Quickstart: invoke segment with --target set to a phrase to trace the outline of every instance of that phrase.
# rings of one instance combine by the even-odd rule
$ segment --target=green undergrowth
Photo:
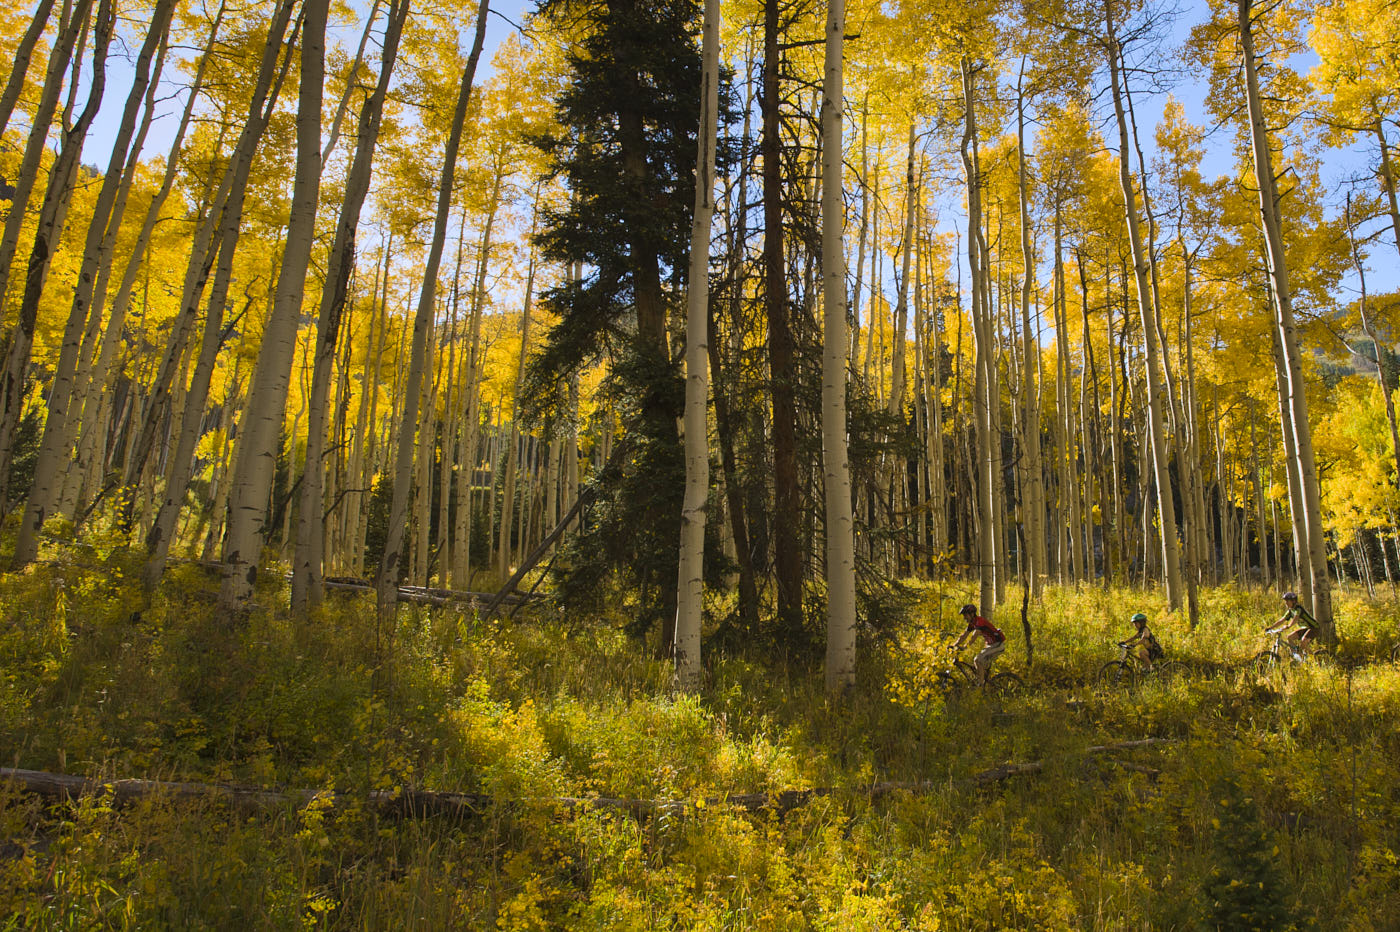
[[[336,598],[307,620],[287,616],[284,590],[268,587],[243,619],[221,614],[212,581],[195,566],[178,567],[148,605],[120,556],[100,563],[89,554],[0,578],[0,743],[8,766],[102,777],[240,784],[328,792],[314,802],[247,809],[212,798],[181,802],[159,794],[117,808],[106,794],[49,804],[0,781],[0,928],[847,929],[1389,929],[1400,914],[1400,673],[1383,660],[1396,637],[1396,602],[1340,598],[1341,661],[1264,676],[1248,671],[1276,594],[1222,587],[1204,591],[1195,632],[1154,593],[1093,587],[1053,588],[1029,608],[1035,662],[1029,665],[1016,592],[994,618],[1011,639],[998,668],[1018,671],[1028,689],[1002,698],[967,690],[946,700],[934,687],[967,587],[929,586],[910,617],[863,641],[857,688],[837,704],[822,698],[820,669],[771,660],[765,650],[711,657],[700,696],[674,695],[667,665],[620,631],[622,619],[560,617],[545,609],[490,623],[457,611],[403,608],[394,631],[377,630],[369,601]],[[1092,681],[1139,608],[1190,676],[1101,690]],[[489,795],[475,816],[402,819],[364,803],[370,792],[408,788]],[[748,812],[722,802],[728,793],[829,788],[791,810]],[[676,801],[639,819],[627,806],[576,807],[569,798]],[[977,779],[993,767],[1039,764],[1007,779]],[[1149,738],[1151,745],[1090,751]]]

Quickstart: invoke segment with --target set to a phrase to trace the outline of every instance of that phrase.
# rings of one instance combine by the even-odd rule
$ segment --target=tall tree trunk
[[[1270,278],[1273,286],[1275,319],[1287,378],[1288,399],[1287,412],[1292,424],[1307,533],[1306,543],[1311,557],[1312,597],[1313,613],[1328,643],[1336,643],[1330,586],[1326,571],[1326,555],[1321,516],[1319,483],[1313,451],[1301,357],[1296,336],[1288,268],[1278,207],[1277,177],[1274,172],[1270,141],[1264,115],[1253,42],[1252,0],[1238,0],[1238,15],[1256,181],[1258,185],[1261,220],[1265,237]]]
[[[292,611],[300,613],[321,603],[324,597],[324,521],[323,468],[326,410],[334,360],[354,262],[356,239],[361,210],[369,189],[373,169],[374,149],[380,132],[383,104],[396,60],[401,31],[409,13],[410,0],[392,0],[384,37],[379,77],[376,86],[360,110],[356,146],[347,175],[344,199],[327,263],[314,346],[314,365],[308,409],[306,461],[302,480],[291,592]]]
[[[1110,12],[1107,54],[1111,77],[1111,88],[1119,137],[1119,178],[1124,198],[1129,239],[1143,329],[1146,371],[1146,398],[1153,470],[1155,474],[1162,549],[1164,578],[1169,604],[1172,610],[1180,608],[1182,580],[1178,550],[1174,496],[1168,463],[1166,430],[1162,410],[1162,378],[1156,322],[1157,314],[1149,281],[1150,263],[1142,238],[1136,193],[1128,163],[1129,136],[1122,96],[1120,65],[1121,49],[1117,40]]]
[[[1025,571],[1030,597],[1039,599],[1046,572],[1045,498],[1041,458],[1041,417],[1034,375],[1040,355],[1038,335],[1032,332],[1030,310],[1032,289],[1035,278],[1029,210],[1029,191],[1026,162],[1028,157],[1024,137],[1024,95],[1018,91],[1017,104],[1019,214],[1023,263],[1020,302],[1023,343],[1022,376],[1022,418],[1024,466],[1027,487],[1024,494],[1025,534],[1028,543]]]
[[[780,63],[779,0],[764,0],[764,49],[761,151],[763,170],[764,236],[764,298],[768,328],[769,372],[772,402],[772,443],[774,500],[772,528],[777,606],[776,624],[785,642],[794,645],[803,639],[802,596],[802,553],[797,531],[800,509],[796,449],[796,379],[783,241],[783,187],[781,162],[779,69]]]
[[[503,484],[502,521],[497,549],[497,572],[502,581],[510,577],[511,552],[508,516],[514,513],[520,428],[520,389],[525,379],[534,281],[536,270],[536,255],[533,243],[538,215],[539,189],[537,185],[532,221],[531,243],[527,271],[525,299],[522,309],[521,344],[517,360],[516,380],[511,402],[511,430]],[[520,543],[523,550],[525,543],[523,538]]]
[[[108,260],[103,245],[109,243],[108,226],[123,179],[127,154],[151,76],[151,64],[160,49],[162,57],[169,21],[174,9],[174,0],[158,0],[135,66],[135,74],[112,146],[108,167],[94,205],[87,232],[84,250],[52,384],[47,398],[45,424],[36,461],[34,478],[15,545],[14,567],[22,567],[37,557],[39,536],[45,522],[52,514],[71,453],[71,434],[68,421],[79,354],[89,313],[99,313],[90,304],[99,267]],[[105,75],[95,75],[94,83],[105,80]]]
[[[977,70],[965,55],[960,62],[964,105],[964,129],[960,149],[965,172],[968,208],[968,252],[972,292],[970,306],[975,347],[974,413],[978,468],[976,481],[977,557],[979,576],[979,605],[982,612],[990,612],[996,603],[996,556],[995,552],[993,483],[996,479],[992,446],[997,439],[992,436],[991,392],[995,382],[988,379],[994,352],[990,337],[990,325],[985,319],[985,293],[987,285],[983,267],[981,193],[982,180],[978,160],[975,83]]]
[[[264,526],[283,421],[307,270],[314,238],[321,174],[321,126],[325,37],[328,0],[307,0],[303,8],[297,124],[297,155],[290,217],[275,295],[252,376],[239,435],[227,515],[227,530],[223,551],[224,574],[220,600],[225,609],[241,611],[252,595],[267,531]]]
[[[719,69],[720,0],[705,0],[703,27],[701,103],[698,136],[695,201],[690,246],[686,316],[686,379],[684,424],[685,488],[681,519],[674,649],[674,665],[677,687],[685,691],[695,691],[702,682],[701,649],[701,625],[703,605],[704,538],[709,481],[707,397],[709,392],[708,354],[709,256],[712,219],[715,209],[715,178]]]
[[[459,473],[465,474],[466,482],[458,486],[456,543],[454,577],[462,580],[457,586],[465,588],[470,575],[470,560],[471,523],[474,519],[472,497],[474,469],[478,462],[480,386],[483,357],[481,346],[481,327],[487,297],[486,278],[490,258],[494,225],[500,208],[506,168],[499,153],[493,171],[492,186],[473,285],[471,315],[468,328],[468,347],[466,351],[466,374],[463,380],[463,402],[460,410],[463,434],[459,455]],[[486,538],[488,544],[483,563],[490,565],[490,523],[492,508],[486,508],[488,526]]]
[[[65,0],[58,30],[50,55],[43,85],[18,169],[14,175],[8,214],[0,241],[0,319],[2,319],[9,282],[31,196],[40,175],[41,162],[58,105],[69,63],[85,30],[94,0],[77,0],[71,8]],[[8,434],[0,434],[0,484],[4,483],[8,469]],[[12,74],[18,78],[21,91],[26,70],[18,69]],[[61,177],[50,172],[50,179]],[[0,509],[5,504],[0,494]]]
[[[49,179],[28,263],[18,321],[11,335],[3,373],[0,377],[0,514],[8,509],[8,478],[14,435],[23,407],[39,305],[53,253],[59,246],[87,133],[100,107],[106,80],[106,62],[115,22],[113,0],[102,0],[96,15],[92,80],[87,101],[76,123],[64,134],[61,149],[51,165]],[[14,565],[23,566],[33,557],[17,551]],[[17,196],[11,211],[22,210]],[[0,280],[0,300],[4,293],[4,282]]]
[[[0,136],[8,129],[13,110],[23,90],[33,52],[48,23],[53,6],[53,0],[39,0],[29,25],[15,48],[11,62],[12,72],[0,96]]]
[[[377,604],[380,623],[392,631],[391,623],[397,606],[398,581],[402,556],[402,539],[407,517],[415,442],[413,433],[418,421],[418,405],[426,359],[427,338],[434,310],[438,271],[444,246],[459,147],[477,65],[483,45],[490,0],[481,0],[476,16],[474,40],[465,68],[447,142],[439,184],[435,222],[414,322],[408,382],[393,471],[393,494],[382,559],[377,576]]]
[[[824,81],[821,112],[822,150],[822,258],[824,331],[822,417],[823,466],[826,509],[827,646],[825,684],[828,695],[854,685],[856,654],[855,568],[850,476],[847,446],[847,321],[842,183],[843,48],[846,0],[828,0],[825,46]],[[913,214],[912,130],[911,126],[911,161],[907,177],[911,191],[909,210]],[[913,238],[906,243],[905,287],[908,279],[908,256]],[[913,222],[906,224],[906,233],[913,234]]]
[[[88,478],[96,469],[106,421],[102,414],[107,402],[106,390],[112,377],[112,363],[125,326],[126,317],[138,276],[145,265],[144,257],[181,165],[180,154],[212,54],[211,50],[221,28],[226,6],[221,4],[198,62],[178,128],[166,159],[166,166],[161,185],[148,206],[144,221],[129,255],[105,325],[99,338],[96,325],[101,323],[94,314],[92,330],[85,339],[78,371],[88,374],[82,383],[82,397],[78,409],[80,431],[74,470],[82,484],[73,505],[74,514],[83,512],[82,494],[96,483]],[[104,302],[97,297],[105,290],[99,287],[93,302],[99,309]],[[214,149],[221,151],[224,130],[222,128]]]

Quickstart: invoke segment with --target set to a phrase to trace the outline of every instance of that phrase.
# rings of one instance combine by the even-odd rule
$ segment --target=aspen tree
[[[179,309],[151,388],[151,399],[146,406],[139,433],[134,439],[132,453],[124,470],[126,486],[137,486],[169,411],[172,393],[184,387],[179,362],[186,351],[204,291],[220,249],[226,209],[232,201],[240,211],[254,155],[268,125],[293,59],[290,52],[281,56],[281,67],[277,69],[283,36],[290,21],[295,0],[281,0],[271,19],[247,113],[233,152],[221,176],[216,193],[209,202],[207,213],[200,219],[192,243],[182,287]],[[293,35],[303,27],[299,20]]]
[[[1316,465],[1313,452],[1301,358],[1296,337],[1289,272],[1278,209],[1279,197],[1269,134],[1266,126],[1254,47],[1252,0],[1238,0],[1238,23],[1249,120],[1249,132],[1273,301],[1273,307],[1281,361],[1280,404],[1287,398],[1286,415],[1291,424],[1302,512],[1295,512],[1295,523],[1301,517],[1307,538],[1302,542],[1308,551],[1313,613],[1329,643],[1335,642],[1330,585],[1328,578]]]
[[[992,435],[992,393],[996,384],[992,359],[994,351],[991,341],[990,325],[986,320],[987,285],[984,268],[981,198],[982,178],[978,159],[975,82],[980,68],[964,55],[960,61],[964,110],[964,128],[960,146],[967,189],[968,217],[968,254],[971,273],[971,317],[975,350],[973,396],[977,453],[976,496],[977,563],[979,574],[979,604],[985,612],[997,603],[994,499],[993,484],[997,478],[992,446],[1000,441]]]
[[[115,24],[115,13],[112,0],[102,0],[96,13],[91,84],[85,105],[76,122],[63,133],[62,145],[50,168],[49,177],[27,265],[18,320],[11,333],[0,381],[0,514],[8,505],[8,477],[14,433],[23,405],[40,301],[54,252],[60,243],[87,134],[101,104],[106,84],[106,61]],[[23,567],[34,557],[21,550],[15,554],[15,567]],[[0,298],[4,291],[4,283],[0,280]],[[11,212],[17,212],[18,198]]]
[[[235,455],[226,520],[227,528],[222,555],[224,566],[220,602],[228,610],[242,610],[252,595],[266,533],[266,509],[274,474],[277,440],[281,433],[307,270],[314,238],[321,172],[320,138],[325,34],[328,0],[307,0],[302,13],[296,162],[291,211],[274,299],[250,382]]]
[[[1162,412],[1162,377],[1155,309],[1150,282],[1150,261],[1142,239],[1136,192],[1128,162],[1129,135],[1123,97],[1121,66],[1122,47],[1117,34],[1111,3],[1105,6],[1107,33],[1105,48],[1110,74],[1110,85],[1119,138],[1119,179],[1122,190],[1139,307],[1143,326],[1146,372],[1146,400],[1148,411],[1148,430],[1160,524],[1164,579],[1169,605],[1174,610],[1180,607],[1182,578],[1179,562],[1174,496],[1167,456],[1168,439]]]
[[[391,0],[383,41],[379,76],[373,91],[361,107],[355,149],[347,177],[345,195],[327,264],[314,345],[314,365],[308,409],[306,463],[302,480],[291,593],[292,611],[301,612],[323,601],[324,523],[323,467],[325,424],[332,365],[346,304],[361,210],[369,188],[373,168],[374,150],[379,136],[384,102],[397,57],[400,36],[409,12],[410,0]],[[367,33],[375,11],[371,10]]]
[[[0,94],[0,136],[7,130],[15,106],[23,90],[33,52],[49,21],[54,0],[39,0],[29,25],[21,37],[13,53],[11,74]]]
[[[9,210],[0,240],[0,320],[4,315],[5,301],[25,218],[34,187],[40,177],[40,167],[69,64],[82,36],[92,11],[93,0],[65,0],[42,86],[19,166],[15,172]],[[0,420],[0,511],[6,510],[5,487],[8,477],[10,433],[14,430],[5,420]],[[16,71],[19,82],[15,90],[16,95],[22,88],[24,72]],[[5,411],[0,411],[0,418],[5,417]]]
[[[855,574],[854,543],[847,444],[846,386],[848,367],[846,327],[847,322],[843,200],[842,195],[843,152],[842,139],[845,0],[828,0],[821,116],[822,150],[822,254],[824,335],[822,409],[823,468],[826,511],[827,642],[825,686],[829,696],[854,684],[856,651]]]
[[[54,375],[46,402],[46,418],[35,469],[35,480],[30,491],[16,541],[13,567],[22,567],[37,557],[39,535],[46,520],[52,515],[71,448],[71,436],[68,425],[78,358],[90,311],[97,313],[90,306],[99,266],[108,260],[103,246],[110,243],[108,227],[123,180],[127,154],[151,77],[151,65],[159,50],[162,61],[169,22],[174,9],[174,0],[158,0],[136,61],[135,74],[113,143],[110,159],[88,226],[82,261]]]
[[[1025,536],[1028,547],[1028,559],[1023,569],[1032,598],[1039,598],[1046,573],[1045,503],[1041,456],[1041,419],[1033,360],[1039,360],[1039,343],[1031,328],[1031,296],[1035,275],[1030,218],[1028,173],[1026,165],[1024,97],[1018,77],[1017,114],[1017,154],[1020,234],[1023,264],[1020,303],[1023,340],[1022,409],[1024,468],[1028,486],[1024,493]]]
[[[383,552],[377,578],[377,605],[380,624],[390,624],[396,610],[404,528],[406,524],[416,440],[414,432],[418,422],[418,405],[424,379],[428,337],[435,305],[438,272],[445,240],[460,142],[477,65],[484,42],[490,0],[482,0],[477,10],[473,43],[463,72],[457,101],[450,126],[439,183],[433,232],[413,324],[412,348],[404,403],[393,464],[393,493]]]
[[[202,89],[213,46],[221,28],[227,5],[221,3],[204,45],[205,53],[199,56],[194,75],[174,138],[168,153],[160,187],[152,198],[127,261],[104,328],[97,334],[101,321],[96,314],[92,315],[90,332],[86,334],[78,371],[87,375],[81,382],[82,396],[77,408],[79,433],[73,471],[80,485],[69,509],[74,518],[83,510],[83,496],[93,483],[92,475],[99,468],[97,450],[107,422],[108,394],[113,364],[143,261],[180,167],[182,146]],[[98,288],[94,294],[94,303],[100,311],[102,303],[97,297],[104,289]],[[223,132],[222,128],[215,149],[220,147]]]
[[[537,230],[540,188],[538,183],[534,192],[531,229],[524,304],[522,308],[521,343],[517,361],[516,380],[511,399],[511,432],[503,485],[502,516],[512,515],[515,505],[514,498],[516,489],[520,410],[520,393],[525,377],[536,270],[535,234]],[[507,522],[503,520],[497,550],[497,573],[503,580],[509,577],[511,548]]]

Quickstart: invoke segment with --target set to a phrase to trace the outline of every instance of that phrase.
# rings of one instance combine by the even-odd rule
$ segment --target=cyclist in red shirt
[[[975,605],[967,604],[960,611],[967,623],[967,628],[952,646],[954,651],[960,650],[966,640],[976,633],[984,638],[985,646],[975,657],[973,663],[980,677],[979,684],[985,686],[991,664],[1005,649],[1005,635],[985,618],[979,615]]]

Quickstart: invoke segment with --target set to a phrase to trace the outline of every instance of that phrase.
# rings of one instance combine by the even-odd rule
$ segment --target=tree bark
[[[100,313],[90,305],[99,268],[108,259],[104,245],[110,244],[108,228],[122,183],[128,151],[151,77],[151,64],[160,49],[162,61],[168,26],[174,7],[174,0],[157,0],[145,39],[136,61],[133,81],[115,137],[109,161],[90,219],[80,269],[52,383],[46,402],[46,418],[35,467],[35,475],[17,537],[13,567],[23,567],[37,557],[39,536],[45,521],[52,515],[72,450],[68,416],[72,404],[78,360],[89,313]]]
[[[2,320],[9,281],[33,189],[40,176],[41,162],[62,90],[67,69],[91,11],[93,0],[78,0],[71,9],[65,0],[62,19],[49,58],[44,81],[19,167],[15,174],[8,215],[0,241],[0,320]],[[9,453],[8,446],[9,434],[0,434],[0,493],[8,475]],[[22,89],[26,69],[17,69],[12,75],[20,81],[16,94]],[[5,504],[4,495],[0,494],[0,511]]]
[[[402,539],[407,516],[415,443],[414,431],[417,425],[419,396],[421,392],[428,334],[434,310],[438,271],[445,240],[460,142],[477,66],[483,45],[490,0],[481,0],[477,11],[473,44],[465,68],[447,142],[439,186],[434,228],[414,321],[409,374],[393,472],[393,494],[383,553],[377,579],[379,622],[391,631],[397,598],[397,585],[402,557]]]
[[[978,159],[975,84],[977,70],[965,55],[960,61],[964,106],[964,129],[960,149],[965,172],[968,209],[968,252],[971,281],[971,314],[975,347],[975,377],[973,390],[978,470],[976,479],[977,559],[979,578],[979,606],[982,613],[989,613],[996,604],[996,567],[993,484],[995,478],[990,393],[995,382],[988,377],[994,351],[991,343],[990,324],[985,320],[986,282],[983,266],[981,192],[982,181]]]
[[[1166,429],[1162,412],[1162,378],[1155,307],[1149,280],[1150,261],[1143,243],[1136,194],[1128,162],[1129,137],[1122,97],[1120,65],[1121,48],[1116,37],[1110,12],[1108,25],[1109,35],[1106,49],[1111,75],[1111,89],[1119,137],[1119,178],[1125,203],[1126,218],[1143,330],[1146,371],[1146,398],[1153,470],[1155,475],[1165,584],[1170,608],[1176,611],[1181,605],[1182,578],[1178,550],[1174,495],[1168,462]]]
[[[1318,476],[1313,452],[1302,363],[1296,335],[1288,268],[1278,207],[1278,193],[1257,70],[1253,39],[1252,0],[1238,0],[1238,16],[1255,173],[1259,194],[1260,213],[1266,244],[1266,256],[1273,289],[1275,320],[1286,378],[1287,410],[1293,432],[1310,561],[1313,613],[1328,644],[1335,644],[1330,582],[1326,573],[1327,558],[1322,526]]]
[[[843,52],[846,11],[845,0],[828,0],[821,119],[822,145],[822,257],[824,338],[822,406],[822,431],[826,532],[827,632],[825,688],[829,696],[854,685],[856,653],[855,558],[847,441],[847,315],[845,279],[842,124],[843,120]],[[906,223],[906,260],[903,286],[907,286],[914,225]],[[913,131],[911,126],[911,159],[907,178],[911,191],[908,206],[911,217],[914,211],[912,157]]]
[[[794,351],[787,286],[783,227],[779,73],[780,45],[778,0],[764,0],[764,48],[761,151],[763,170],[764,236],[764,298],[768,328],[769,374],[771,383],[774,504],[772,515],[774,571],[777,594],[777,627],[784,642],[794,646],[803,640],[802,595],[802,559],[797,524],[801,508],[796,453],[796,405]]]
[[[113,0],[102,0],[96,13],[92,78],[87,101],[76,123],[64,133],[61,149],[51,165],[49,179],[28,263],[18,321],[11,335],[3,373],[0,377],[0,514],[8,508],[8,476],[15,430],[22,412],[39,306],[53,253],[59,247],[87,133],[100,107],[105,90],[107,58],[115,23]],[[26,545],[25,551],[17,551],[14,565],[21,568],[32,559],[31,546]],[[22,212],[17,195],[12,210]],[[4,282],[0,280],[0,298],[4,292]]]
[[[332,369],[352,272],[361,210],[369,189],[373,168],[374,150],[380,131],[383,105],[396,59],[401,32],[409,12],[410,0],[392,0],[386,25],[379,77],[376,86],[360,110],[356,147],[347,175],[344,198],[325,274],[315,341],[313,374],[308,409],[306,459],[302,482],[291,591],[291,610],[300,613],[323,602],[324,544],[323,460],[325,447],[325,425]]]
[[[303,9],[297,125],[297,153],[290,217],[275,295],[250,383],[236,451],[226,522],[227,529],[222,556],[225,565],[220,601],[226,610],[241,611],[252,596],[262,548],[266,538],[265,518],[282,428],[308,264],[314,239],[321,175],[321,125],[327,0],[307,0]]]

